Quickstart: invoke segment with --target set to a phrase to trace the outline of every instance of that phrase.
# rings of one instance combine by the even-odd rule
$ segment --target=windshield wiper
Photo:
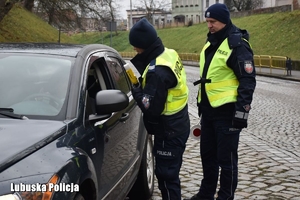
[[[15,114],[13,109],[11,108],[0,108],[0,115],[1,115],[15,119],[21,119],[23,120],[28,119],[26,116]]]

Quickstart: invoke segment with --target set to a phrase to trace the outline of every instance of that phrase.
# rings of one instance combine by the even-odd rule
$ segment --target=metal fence
[[[262,68],[267,68],[269,69],[269,73],[272,74],[272,70],[275,69],[282,69],[284,74],[283,75],[287,74],[286,73],[286,60],[287,58],[282,56],[278,56],[262,55],[254,55],[254,61],[256,68],[257,71],[260,72],[261,72]]]
[[[283,56],[279,56],[261,55],[254,55],[254,61],[256,69],[256,71],[261,72],[262,70],[262,68],[267,68],[269,69],[269,73],[272,74],[272,70],[275,69],[281,69],[284,76],[286,73],[286,60],[287,58]],[[199,54],[193,53],[179,53],[179,55],[182,61],[186,61],[195,64],[195,62],[198,66],[199,60]],[[120,52],[121,56],[124,58],[131,58],[135,56],[137,54],[134,52]]]

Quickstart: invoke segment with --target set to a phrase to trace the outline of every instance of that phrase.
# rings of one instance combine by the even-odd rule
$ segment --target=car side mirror
[[[96,115],[90,115],[89,118],[90,121],[101,120],[109,118],[113,112],[121,111],[122,110],[126,108],[129,104],[129,99],[127,95],[121,91],[119,90],[101,90],[103,91],[99,91],[96,95]]]

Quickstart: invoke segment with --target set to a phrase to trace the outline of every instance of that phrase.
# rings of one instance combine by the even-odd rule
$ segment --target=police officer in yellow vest
[[[205,13],[206,20],[209,31],[206,42],[200,54],[200,80],[193,84],[199,84],[197,103],[201,126],[200,152],[203,170],[203,177],[199,191],[197,194],[190,198],[190,200],[198,200],[202,199],[213,200],[216,192],[218,180],[220,181],[220,187],[217,193],[217,200],[229,200],[234,199],[234,194],[237,186],[238,178],[238,146],[240,133],[242,129],[247,127],[247,121],[256,84],[253,54],[249,41],[249,36],[246,30],[242,30],[233,25],[230,19],[230,14],[226,5],[217,3],[209,7]],[[219,167],[221,171],[219,176]]]
[[[144,18],[136,23],[131,29],[129,35],[129,40],[137,54],[131,61],[142,76],[142,80],[140,80],[141,86],[132,88],[133,96],[143,113],[143,120],[148,133],[154,135],[154,144],[153,151],[155,158],[155,172],[158,182],[158,186],[161,192],[163,200],[181,200],[181,189],[179,175],[182,162],[182,158],[186,145],[187,140],[189,136],[190,126],[190,122],[188,112],[188,88],[186,82],[186,74],[180,58],[175,50],[164,47],[162,42],[153,26]]]

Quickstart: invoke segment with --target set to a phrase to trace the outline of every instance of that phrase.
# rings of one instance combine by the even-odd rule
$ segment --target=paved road
[[[248,199],[289,200],[300,200],[300,99],[300,72],[292,72],[292,77],[287,77],[283,71],[272,70],[272,74],[269,73],[268,69],[263,69],[257,77],[257,84],[252,105],[252,109],[249,118],[249,127],[241,132],[239,151],[239,182],[236,193],[235,199],[240,200]],[[187,146],[184,156],[184,161],[180,173],[182,189],[182,197],[186,198],[191,196],[197,192],[202,178],[202,173],[201,160],[199,154],[199,141],[188,139]],[[199,121],[197,113],[195,98],[197,88],[191,84],[197,79],[197,74],[192,67],[186,67],[189,86],[191,93],[189,105],[189,109],[191,120],[191,125],[196,125]],[[152,200],[160,200],[161,198],[157,185],[155,182],[155,191]],[[267,76],[274,76],[277,78],[265,77]]]

